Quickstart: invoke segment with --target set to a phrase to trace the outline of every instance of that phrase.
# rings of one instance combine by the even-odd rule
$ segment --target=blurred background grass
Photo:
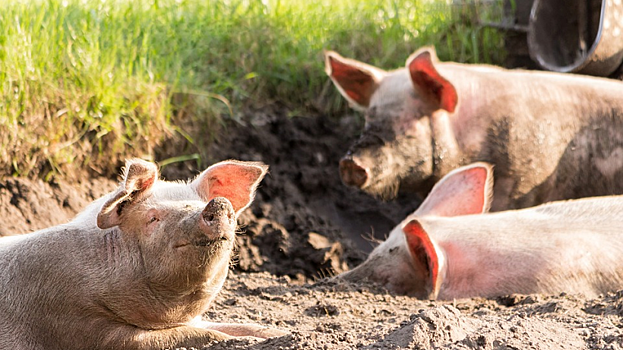
[[[324,72],[322,50],[327,49],[388,69],[401,67],[408,55],[423,45],[435,45],[440,59],[462,62],[500,64],[504,57],[502,33],[479,25],[479,20],[494,21],[501,16],[502,3],[495,1],[460,3],[444,1],[402,0],[310,0],[304,1],[248,0],[1,0],[0,8],[0,175],[52,177],[59,175],[71,178],[77,169],[87,168],[94,174],[114,175],[121,159],[130,156],[153,157],[154,149],[167,139],[184,138],[193,144],[196,136],[193,131],[179,126],[182,117],[209,131],[215,129],[221,118],[233,117],[249,107],[275,102],[292,110],[337,114],[346,110],[345,102],[331,86]]]

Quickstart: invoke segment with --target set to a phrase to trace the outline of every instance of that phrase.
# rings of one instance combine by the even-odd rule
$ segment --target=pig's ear
[[[429,284],[429,293],[428,298],[433,300],[437,298],[443,279],[442,272],[445,261],[445,257],[443,253],[424,229],[418,220],[410,220],[403,228],[408,248],[411,256],[415,264],[421,266],[427,275],[427,280]]]
[[[326,72],[342,95],[347,99],[353,108],[363,111],[369,106],[371,96],[377,88],[380,81],[385,73],[380,69],[355,60],[347,59],[332,51],[325,51],[325,60]]]
[[[458,102],[458,95],[455,88],[450,82],[440,75],[434,66],[434,63],[438,62],[434,48],[430,47],[426,47],[419,50],[410,56],[407,61],[406,65],[411,77],[414,87],[419,91],[433,99],[437,103],[439,104],[439,108],[443,109],[451,113],[455,111],[456,106]]]
[[[237,216],[243,210],[250,205],[254,197],[258,185],[268,170],[268,166],[260,162],[248,162],[229,160],[212,165],[198,176],[190,185],[194,188],[204,201],[208,202],[216,197],[225,197],[230,201]]]
[[[448,217],[464,215],[484,213],[489,210],[491,203],[493,191],[493,165],[482,162],[478,162],[467,166],[455,169],[442,178],[433,188],[424,201],[414,214],[420,216],[427,215],[444,216]]]
[[[121,222],[120,218],[124,209],[127,205],[144,197],[152,187],[158,178],[158,167],[153,163],[137,159],[131,159],[126,161],[126,165],[123,172],[120,187],[110,200],[106,202],[97,216],[97,227],[104,229],[119,225]]]

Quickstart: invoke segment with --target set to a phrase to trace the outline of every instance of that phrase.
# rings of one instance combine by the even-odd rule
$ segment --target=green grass
[[[329,49],[386,68],[401,67],[408,55],[422,45],[434,44],[441,60],[500,63],[502,59],[502,36],[494,31],[477,25],[477,18],[490,14],[483,6],[456,8],[444,2],[404,0],[369,1],[347,0],[265,0],[259,1],[243,0],[0,0],[0,175],[38,176],[48,178],[59,174],[71,177],[74,169],[89,167],[94,173],[113,174],[121,159],[132,156],[150,157],[165,140],[184,137],[192,143],[196,140],[196,132],[176,126],[182,117],[192,119],[184,125],[217,125],[215,118],[239,113],[246,106],[276,101],[294,109],[317,109],[328,113],[344,111],[344,103],[330,86],[324,73],[322,50]]]

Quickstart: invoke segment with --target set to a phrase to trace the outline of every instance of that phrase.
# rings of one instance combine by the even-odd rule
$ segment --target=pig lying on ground
[[[485,163],[477,163],[452,171],[437,184],[419,208],[392,231],[387,240],[374,249],[366,261],[354,269],[335,278],[352,281],[368,278],[382,284],[395,293],[414,295],[419,298],[446,299],[473,297],[489,297],[518,293],[582,293],[589,297],[623,288],[623,196],[614,196],[555,202],[532,208],[484,214],[488,209],[492,193],[492,167]]]
[[[453,169],[477,161],[485,161],[496,165],[495,196],[491,206],[493,211],[527,207],[554,200],[623,193],[623,82],[577,75],[504,69],[490,66],[438,62],[433,49],[423,48],[407,59],[406,68],[388,72],[354,60],[344,58],[334,52],[326,52],[326,70],[336,87],[355,109],[365,111],[365,130],[340,163],[340,173],[344,183],[389,200],[399,192],[417,192],[423,195],[443,176]]]
[[[258,184],[266,173],[267,166],[254,162],[225,161],[210,167],[189,183],[159,181],[158,168],[152,163],[131,159],[126,166],[119,189],[94,202],[71,222],[29,234],[0,238],[0,349],[157,349],[181,346],[198,348],[211,341],[243,336],[266,338],[285,333],[255,325],[213,324],[200,320],[200,316],[210,304],[221,288],[227,275],[234,242],[237,216],[252,202]]]

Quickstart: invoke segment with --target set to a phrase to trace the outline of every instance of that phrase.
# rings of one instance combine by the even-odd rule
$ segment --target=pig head
[[[492,193],[492,167],[486,163],[477,163],[452,171],[437,183],[419,208],[391,231],[388,239],[375,248],[366,261],[352,270],[335,277],[336,280],[355,281],[369,279],[396,293],[410,295],[423,299],[447,299],[474,297],[492,297],[511,294],[550,293],[579,293],[592,298],[603,293],[620,290],[623,286],[623,264],[620,257],[623,252],[623,243],[619,234],[623,231],[623,196],[609,196],[554,202],[531,208],[490,213],[486,213]]]
[[[178,323],[183,314],[190,315],[199,313],[207,307],[223,284],[226,277],[235,240],[236,218],[252,201],[257,185],[266,172],[266,166],[260,163],[228,161],[213,165],[187,185],[158,181],[158,172],[155,164],[138,160],[130,160],[126,166],[121,185],[102,206],[96,217],[97,228],[108,231],[110,249],[114,251],[129,249],[141,253],[140,257],[125,256],[118,264],[130,264],[127,274],[115,276],[120,283],[119,293],[127,293],[127,286],[132,284],[126,278],[134,276],[140,270],[146,275],[150,288],[161,292],[165,295],[183,293],[193,289],[193,298],[174,306],[180,311],[180,315],[145,304],[151,311],[139,312],[138,306],[130,307],[125,303],[107,306],[133,324],[149,327],[159,323],[170,324],[174,318]],[[141,261],[140,267],[130,265],[136,261]]]
[[[236,218],[253,200],[257,186],[266,173],[268,166],[257,162],[224,161],[211,166],[189,183],[160,181],[156,164],[135,159],[127,163],[118,189],[94,202],[69,223],[25,235],[0,238],[0,265],[4,271],[0,279],[0,311],[0,346],[34,349],[153,349],[184,346],[200,347],[213,340],[225,339],[235,336],[252,336],[264,338],[285,333],[256,325],[214,324],[201,321],[200,317],[220,291],[227,275],[235,242]]]
[[[326,72],[339,91],[352,107],[365,114],[365,127],[360,137],[350,148],[338,165],[343,183],[384,199],[393,199],[399,192],[426,195],[433,185],[452,169],[478,161],[490,162],[496,166],[495,196],[491,205],[493,211],[531,206],[548,201],[596,195],[623,193],[623,131],[623,103],[619,97],[623,92],[623,83],[603,79],[544,72],[513,71],[489,66],[438,62],[433,48],[423,48],[409,57],[404,68],[388,71],[354,60],[343,57],[332,51],[325,52]],[[603,166],[603,159],[613,160],[608,168]]]
[[[435,241],[417,229],[418,224],[413,219],[424,216],[444,216],[448,217],[484,213],[488,211],[491,203],[493,182],[492,167],[486,163],[477,163],[454,170],[436,184],[429,195],[417,210],[392,230],[387,239],[374,249],[366,261],[352,270],[337,276],[337,280],[355,281],[369,279],[383,285],[394,293],[411,295],[423,299],[436,299],[446,273],[446,257]]]
[[[431,132],[431,117],[433,113],[453,112],[456,107],[457,97],[453,86],[444,80],[437,86],[433,86],[436,82],[433,78],[418,74],[413,77],[403,70],[392,74],[366,64],[344,58],[333,52],[326,52],[326,70],[336,87],[355,109],[365,112],[365,128],[359,139],[352,145],[347,154],[340,162],[340,175],[345,184],[357,187],[383,198],[394,198],[400,189],[411,188],[418,190],[430,185],[422,191],[429,191],[433,175],[433,136]],[[413,63],[414,67],[429,64],[429,73],[435,73],[430,60],[418,59]],[[428,89],[435,90],[437,94],[427,94]],[[414,79],[421,83],[422,88],[414,84]],[[431,55],[427,50],[423,55]],[[438,74],[434,76],[442,79]]]

